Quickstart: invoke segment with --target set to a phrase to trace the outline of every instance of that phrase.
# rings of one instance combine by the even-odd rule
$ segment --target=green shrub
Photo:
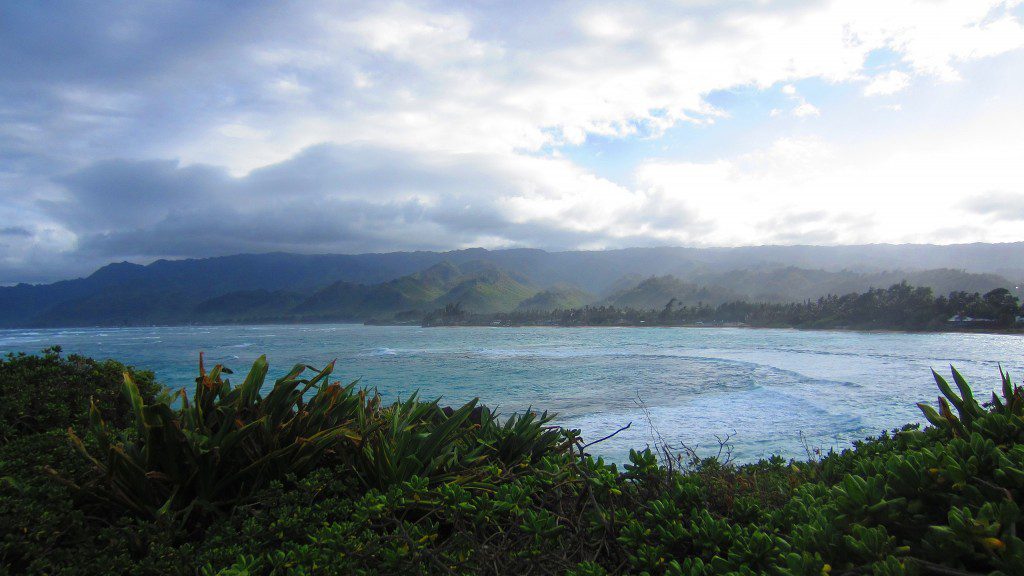
[[[470,433],[467,423],[476,405],[475,399],[446,416],[438,407],[436,401],[431,403],[419,402],[414,393],[407,401],[394,404],[376,414],[380,424],[373,433],[367,435],[359,453],[356,470],[367,486],[383,488],[420,476],[436,482],[459,479],[460,473],[469,473],[484,458],[482,450],[463,441]]]
[[[103,418],[114,426],[123,427],[129,420],[130,407],[121,395],[123,376],[125,372],[130,374],[145,401],[152,401],[161,389],[155,382],[153,372],[136,370],[113,360],[99,361],[76,355],[62,357],[60,346],[45,349],[42,355],[9,354],[0,361],[0,443],[8,442],[23,435],[44,432],[54,429],[78,428],[87,424],[90,398],[95,399]]]
[[[172,542],[177,535],[168,531],[166,527],[116,516],[102,521],[92,514],[98,511],[92,503],[83,500],[67,483],[55,479],[55,473],[66,479],[84,480],[92,474],[88,463],[79,457],[69,443],[65,431],[55,430],[50,432],[25,436],[0,446],[0,575],[17,574],[60,574],[65,575],[128,574],[136,573],[140,561],[164,542]],[[176,546],[171,549],[178,554]]]
[[[333,364],[304,380],[299,377],[308,367],[300,365],[276,382],[264,398],[261,393],[268,367],[265,357],[257,359],[243,383],[235,388],[221,376],[227,372],[220,364],[207,375],[200,361],[200,374],[191,398],[182,391],[174,398],[146,404],[130,374],[125,376],[124,389],[133,414],[129,435],[104,421],[98,404],[91,406],[90,430],[97,440],[97,448],[89,451],[74,432],[70,438],[99,473],[82,487],[85,491],[144,518],[173,517],[182,522],[242,503],[271,481],[289,474],[302,475],[319,466],[325,457],[352,464],[350,470],[368,487],[385,488],[420,476],[434,483],[475,480],[487,474],[489,465],[513,466],[567,448],[560,431],[546,426],[552,417],[530,413],[508,417],[504,422],[472,401],[456,410],[438,408],[437,402],[420,402],[415,394],[406,401],[383,407],[377,394],[328,382]],[[181,400],[178,410],[170,407],[173,400]]]
[[[67,442],[65,432],[56,431],[20,437],[0,447],[0,560],[0,565],[6,566],[8,572],[22,572],[41,554],[50,549],[71,532],[80,532],[83,524],[83,513],[74,507],[71,492],[67,487],[53,481],[45,469],[61,462],[74,464],[79,462]],[[64,474],[73,475],[75,471],[64,469]]]
[[[486,447],[488,455],[496,459],[504,466],[510,467],[523,463],[534,463],[547,454],[564,451],[567,447],[565,443],[567,438],[558,427],[548,425],[555,417],[546,412],[539,414],[529,410],[523,413],[513,414],[501,422],[497,415],[482,407],[480,428],[477,434],[478,442]]]
[[[289,473],[304,473],[316,467],[326,452],[336,450],[360,438],[351,428],[362,408],[361,395],[353,393],[354,383],[345,387],[327,382],[333,363],[306,380],[298,377],[309,367],[300,365],[276,382],[265,397],[260,394],[268,369],[265,357],[258,358],[242,385],[234,387],[221,375],[228,372],[219,364],[207,375],[200,359],[200,374],[191,401],[183,390],[177,395],[182,405],[175,411],[166,400],[146,405],[132,377],[125,376],[124,389],[133,413],[133,435],[126,435],[106,423],[95,401],[90,411],[91,431],[97,439],[97,449],[89,450],[78,436],[71,432],[72,442],[99,472],[94,481],[82,487],[92,495],[146,518],[173,517],[184,523],[195,513],[201,516],[241,503],[268,482]],[[312,391],[312,398],[303,398]]]

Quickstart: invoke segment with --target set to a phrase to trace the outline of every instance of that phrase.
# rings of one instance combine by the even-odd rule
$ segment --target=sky
[[[485,248],[601,249],[631,246],[1003,242],[1024,240],[1024,6],[1021,1],[951,0],[584,2],[202,2],[8,2],[0,10],[0,284],[50,281],[87,274],[105,263],[262,252],[344,253]]]

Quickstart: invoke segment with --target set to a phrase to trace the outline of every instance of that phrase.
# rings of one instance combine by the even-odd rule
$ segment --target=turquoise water
[[[68,352],[112,358],[155,371],[161,382],[172,387],[192,386],[200,350],[205,352],[208,365],[220,362],[241,374],[260,353],[267,353],[273,374],[282,374],[297,362],[321,366],[337,358],[336,376],[376,388],[387,398],[405,397],[417,389],[427,398],[443,397],[443,404],[456,404],[477,397],[506,413],[531,406],[559,413],[557,423],[582,430],[585,438],[597,439],[632,421],[632,428],[591,449],[614,460],[622,460],[630,448],[653,443],[654,430],[671,443],[695,444],[700,452],[717,451],[716,435],[730,434],[735,456],[744,461],[767,455],[803,456],[805,443],[811,447],[847,446],[850,441],[921,418],[914,402],[935,398],[936,392],[929,368],[947,372],[949,362],[959,367],[980,393],[998,386],[998,362],[1018,376],[1024,373],[1021,336],[966,334],[913,334],[707,328],[432,328],[347,325],[272,325],[268,326],[181,327],[29,330],[0,330],[0,352],[33,352],[58,343]]]

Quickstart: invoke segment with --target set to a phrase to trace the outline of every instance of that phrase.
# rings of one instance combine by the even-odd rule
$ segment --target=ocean
[[[676,447],[685,444],[704,456],[718,453],[718,438],[726,438],[736,461],[749,461],[775,454],[803,458],[808,450],[846,447],[855,440],[923,418],[914,403],[934,400],[938,393],[930,369],[948,375],[950,363],[956,366],[984,398],[999,385],[999,363],[1019,381],[1024,372],[1021,336],[959,333],[923,334],[721,328],[437,328],[320,324],[298,325],[0,330],[0,353],[37,351],[58,344],[67,352],[114,359],[155,372],[161,383],[176,388],[193,386],[201,350],[209,367],[219,362],[232,369],[240,382],[254,358],[266,353],[271,366],[271,381],[298,363],[320,367],[337,358],[335,377],[378,390],[387,400],[405,398],[417,390],[423,399],[441,398],[441,405],[457,405],[476,397],[505,414],[529,408],[557,413],[556,424],[581,430],[585,440],[596,440],[630,423],[630,428],[587,450],[613,461],[624,461],[630,448],[642,448],[660,439]]]

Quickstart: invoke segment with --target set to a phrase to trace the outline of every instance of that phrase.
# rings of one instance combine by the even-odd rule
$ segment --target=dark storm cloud
[[[229,190],[233,183],[223,170],[205,166],[181,167],[174,161],[138,161],[116,160],[99,162],[81,170],[55,180],[70,192],[69,199],[61,201],[44,201],[40,203],[56,218],[64,222],[72,229],[83,231],[101,229],[140,226],[155,223],[168,216],[197,207],[204,203],[217,205],[218,195]]]
[[[352,251],[359,252],[372,250],[383,242],[391,242],[396,248],[416,243],[416,238],[402,235],[401,228],[417,226],[417,206],[393,202],[377,204],[359,201],[332,200],[308,201],[297,199],[277,202],[267,206],[236,209],[226,205],[189,210],[181,209],[148,226],[107,231],[83,235],[79,249],[82,253],[102,258],[115,258],[124,255],[145,258],[160,256],[196,256],[219,255],[247,252],[290,251],[299,252]]]
[[[516,173],[516,169],[486,155],[441,155],[358,146],[322,145],[311,148],[286,161],[234,178],[222,169],[209,166],[182,166],[172,161],[101,161],[55,180],[64,190],[64,199],[39,201],[40,209],[78,236],[77,253],[95,259],[205,256],[240,252],[293,251],[307,252],[418,249],[447,249],[490,236],[506,238],[508,244],[539,243],[550,246],[572,246],[606,237],[605,230],[573,231],[559,221],[514,221],[503,202],[525,192],[551,194],[558,190],[537,190],[538,184]]]

